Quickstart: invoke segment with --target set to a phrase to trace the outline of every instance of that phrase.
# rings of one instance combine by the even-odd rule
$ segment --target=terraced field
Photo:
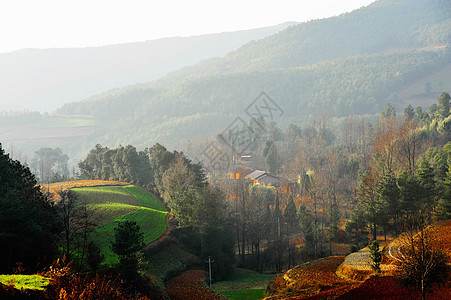
[[[337,275],[347,280],[363,281],[376,274],[376,271],[372,270],[371,265],[371,260],[369,254],[369,250],[367,246],[359,251],[348,255],[344,261],[337,270]],[[384,259],[380,266],[383,275],[393,275],[397,267]]]
[[[126,220],[137,222],[144,234],[144,242],[148,244],[156,240],[166,232],[167,228],[166,218],[167,214],[162,204],[153,195],[141,188],[131,185],[125,186],[102,186],[75,188],[71,189],[78,195],[82,202],[86,204],[88,208],[94,211],[99,221],[100,226],[95,232],[98,243],[105,258],[105,264],[115,264],[118,260],[109,247],[114,239],[114,229],[119,222]]]
[[[274,295],[264,298],[268,300],[295,299],[302,299],[316,296],[320,299],[334,299],[350,289],[359,285],[358,283],[348,281],[337,276],[335,272],[338,266],[342,263],[345,258],[344,256],[331,256],[300,265],[288,271],[282,276],[280,276],[269,286],[268,291]]]
[[[163,212],[143,207],[138,207],[138,209],[115,219],[101,226],[96,230],[97,240],[102,252],[105,257],[105,264],[113,264],[119,261],[111,250],[110,246],[114,238],[114,229],[118,223],[125,220],[136,221],[141,228],[141,230],[144,234],[144,242],[148,244],[156,240],[167,231],[167,227],[166,220],[167,212]]]
[[[148,244],[156,240],[164,234],[167,230],[167,217],[168,213],[161,202],[149,192],[139,187],[118,182],[104,181],[76,181],[56,184],[51,187],[57,195],[58,190],[69,189],[77,195],[80,202],[87,205],[88,209],[94,212],[95,218],[99,226],[95,232],[95,239],[100,247],[101,251],[105,258],[105,263],[110,265],[116,263],[118,259],[111,250],[110,246],[114,238],[114,229],[119,222],[126,220],[137,222],[144,234],[144,242]],[[87,187],[82,185],[87,183]]]
[[[411,287],[403,286],[396,276],[396,272],[398,261],[403,256],[403,236],[400,237],[387,244],[384,248],[384,254],[381,266],[382,273],[376,275],[371,268],[368,247],[344,257],[328,257],[300,265],[286,272],[283,276],[279,276],[272,282],[267,291],[272,295],[265,300],[296,299],[380,299],[422,299],[419,291]],[[435,240],[443,249],[451,260],[451,220],[437,222],[425,230],[433,232]],[[428,294],[427,299],[451,299],[451,280],[444,285]]]

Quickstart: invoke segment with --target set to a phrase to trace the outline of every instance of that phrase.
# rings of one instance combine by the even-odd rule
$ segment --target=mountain
[[[144,42],[85,48],[41,49],[27,49],[6,53],[0,53],[0,111],[23,110],[52,111],[65,103],[85,98],[110,89],[137,83],[154,80],[180,68],[192,65],[212,57],[220,57],[250,41],[257,40],[278,32],[296,23],[292,22],[256,29],[188,37],[177,37],[154,40]]]
[[[338,118],[354,114],[378,114],[389,101],[400,110],[410,103],[415,106],[426,106],[437,99],[438,93],[451,90],[451,6],[448,0],[380,0],[368,6],[337,17],[312,21],[296,25],[260,40],[250,42],[220,58],[214,58],[172,73],[158,80],[108,91],[79,102],[66,104],[57,110],[58,118],[83,118],[90,121],[83,135],[78,133],[76,142],[69,146],[50,134],[53,143],[62,145],[72,152],[85,152],[97,143],[112,147],[129,143],[141,148],[147,147],[159,142],[175,148],[183,140],[222,132],[239,116],[244,123],[250,118],[246,113],[255,99],[264,91],[280,108],[279,119],[274,119],[280,128],[290,123],[303,126],[325,111]],[[425,91],[425,81],[431,82],[431,89]]]

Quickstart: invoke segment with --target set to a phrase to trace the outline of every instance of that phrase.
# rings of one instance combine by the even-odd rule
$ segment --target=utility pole
[[[209,256],[208,261],[206,261],[209,265],[209,276],[210,286],[210,290],[212,287],[212,282],[211,263],[212,263],[215,261],[210,259],[212,258]]]

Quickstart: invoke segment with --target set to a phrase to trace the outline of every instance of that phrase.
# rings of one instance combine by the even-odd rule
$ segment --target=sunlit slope
[[[162,204],[153,195],[141,188],[133,185],[126,186],[111,186],[89,187],[75,188],[71,189],[79,198],[81,203],[85,203],[90,211],[94,212],[94,216],[100,226],[95,231],[95,239],[105,257],[105,262],[110,265],[118,260],[111,250],[111,244],[114,240],[114,228],[116,228],[118,223],[125,220],[137,222],[141,229],[144,235],[144,242],[148,244],[156,240],[166,232],[167,228],[166,220],[167,214]]]

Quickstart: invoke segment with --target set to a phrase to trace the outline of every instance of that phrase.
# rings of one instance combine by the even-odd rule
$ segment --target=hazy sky
[[[93,46],[150,40],[164,37],[196,35],[253,28],[274,25],[289,21],[302,21],[333,16],[367,5],[375,0],[258,0],[230,0],[224,1],[200,0],[46,0],[1,0],[0,5],[0,53],[25,48],[77,47]]]

